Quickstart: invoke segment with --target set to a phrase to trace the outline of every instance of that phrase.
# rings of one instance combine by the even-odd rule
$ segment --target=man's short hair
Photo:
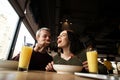
[[[40,32],[43,30],[45,30],[49,32],[50,32],[50,29],[46,27],[44,27],[40,28],[38,31],[37,29],[36,36],[37,37],[39,37],[40,36]]]

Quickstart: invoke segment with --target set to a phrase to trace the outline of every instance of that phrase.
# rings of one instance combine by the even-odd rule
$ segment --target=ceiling
[[[52,31],[53,39],[55,39],[59,32],[66,27],[61,24],[61,22],[64,22],[64,20],[68,20],[69,24],[70,23],[67,27],[68,27],[73,30],[79,35],[81,40],[84,44],[88,44],[92,41],[89,40],[92,40],[96,46],[99,53],[104,54],[113,54],[117,55],[118,54],[117,50],[119,44],[120,46],[120,7],[118,2],[114,0],[75,0],[31,0],[30,8],[33,14],[35,20],[37,24],[39,24],[40,27],[44,26],[48,26]]]

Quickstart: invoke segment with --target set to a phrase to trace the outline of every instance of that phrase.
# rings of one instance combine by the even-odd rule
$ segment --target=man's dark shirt
[[[47,66],[49,62],[53,61],[53,59],[47,52],[45,53],[36,52],[33,50],[30,62],[29,66],[29,70],[45,70],[46,64]],[[18,61],[19,59],[20,54],[19,56],[19,54],[12,59],[13,60],[14,60]]]

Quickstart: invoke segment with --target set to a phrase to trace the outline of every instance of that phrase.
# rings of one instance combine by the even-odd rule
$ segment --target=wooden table
[[[41,71],[34,71],[24,72],[13,70],[0,70],[0,80],[120,80],[120,77],[118,76],[114,76],[104,75],[94,74],[96,75],[92,74],[94,75],[85,73],[80,73],[80,75],[70,74],[59,74],[55,72],[51,72]],[[105,78],[102,77],[109,77],[104,79]],[[95,77],[96,76],[98,77]]]
[[[14,71],[10,71],[4,70],[6,71],[0,71],[0,80],[94,80],[96,79],[92,79],[83,77],[77,76],[73,74],[57,74],[56,72],[52,72],[40,71],[32,71],[26,72]]]

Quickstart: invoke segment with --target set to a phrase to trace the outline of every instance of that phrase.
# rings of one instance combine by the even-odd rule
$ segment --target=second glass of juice
[[[87,51],[87,55],[88,67],[90,73],[98,73],[98,61],[97,60],[98,54],[96,50],[91,50],[93,51]]]

